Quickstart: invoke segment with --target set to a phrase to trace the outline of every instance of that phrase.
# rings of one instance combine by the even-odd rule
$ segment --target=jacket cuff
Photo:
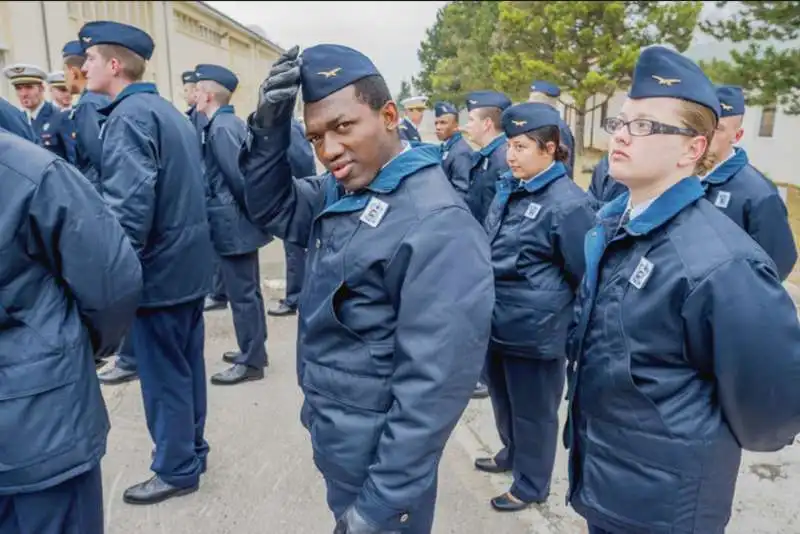
[[[408,510],[395,507],[382,500],[378,495],[371,481],[367,480],[354,505],[357,512],[365,521],[372,524],[382,531],[394,531],[401,530],[410,521],[410,514]]]

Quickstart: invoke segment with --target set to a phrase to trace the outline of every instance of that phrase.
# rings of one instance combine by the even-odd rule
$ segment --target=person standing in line
[[[470,184],[470,171],[472,164],[472,155],[473,151],[459,130],[459,124],[458,111],[454,105],[448,102],[437,102],[434,106],[436,135],[441,143],[442,166],[450,182],[457,191],[466,199]]]

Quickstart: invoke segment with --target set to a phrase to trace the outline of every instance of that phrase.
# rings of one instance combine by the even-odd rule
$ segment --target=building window
[[[222,46],[224,34],[211,28],[194,18],[176,10],[174,13],[178,29],[195,37],[216,46]]]
[[[776,109],[774,105],[762,108],[762,111],[759,129],[759,137],[772,137],[774,132],[774,128]]]

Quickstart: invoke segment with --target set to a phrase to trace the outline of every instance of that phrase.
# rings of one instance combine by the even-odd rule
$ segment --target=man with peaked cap
[[[539,102],[548,104],[558,110],[558,99],[561,94],[560,88],[554,83],[542,80],[534,80],[530,86],[529,99],[530,102]],[[575,159],[575,144],[573,134],[568,124],[561,117],[559,125],[559,129],[561,134],[561,143],[567,148],[569,156],[566,164],[569,176],[573,178]]]
[[[763,248],[776,264],[781,280],[785,280],[791,272],[797,260],[797,251],[788,217],[788,210],[775,185],[759,171],[750,164],[745,149],[737,146],[744,133],[742,126],[745,109],[745,101],[742,89],[737,86],[726,85],[715,88],[721,107],[721,116],[709,150],[714,156],[717,163],[702,179],[707,199],[720,209],[742,228]]]
[[[210,64],[200,64],[195,67],[195,86],[196,110],[209,118],[201,136],[207,196],[207,206],[212,242],[221,259],[220,268],[231,305],[233,320],[239,351],[227,354],[227,359],[232,367],[211,377],[211,384],[230,385],[264,378],[264,370],[268,362],[266,347],[267,331],[264,303],[260,283],[258,250],[272,240],[272,236],[255,226],[248,215],[244,197],[244,181],[238,166],[239,150],[247,135],[247,126],[236,114],[230,100],[238,85],[238,77],[226,67]]]
[[[240,157],[248,209],[256,222],[282,239],[308,247],[308,269],[300,304],[298,343],[298,380],[306,398],[300,418],[312,437],[315,462],[326,480],[328,504],[337,522],[335,532],[430,534],[434,515],[438,465],[446,442],[466,405],[482,368],[487,348],[494,294],[487,238],[443,173],[438,146],[413,147],[399,138],[397,108],[383,78],[368,57],[346,46],[323,44],[306,49],[299,58],[297,46],[280,57],[260,89],[258,110],[250,117],[251,133]],[[291,114],[299,91],[305,103],[306,134],[327,172],[319,177],[293,178],[287,155],[291,137]]]
[[[441,141],[442,161],[443,169],[453,187],[465,198],[468,192],[470,183],[470,171],[473,151],[459,130],[458,111],[454,105],[448,102],[438,102],[434,105],[436,136]]]
[[[32,142],[36,142],[33,131],[24,112],[23,112],[2,97],[0,97],[0,128]]]
[[[122,228],[92,187],[75,168],[51,152],[0,129],[0,241],[3,247],[0,269],[0,369],[0,533],[9,534],[102,534],[104,530],[101,461],[105,453],[110,422],[95,374],[93,359],[111,354],[132,322],[142,290],[142,268]]]
[[[398,130],[402,139],[406,141],[421,142],[421,137],[419,133],[418,128],[423,119],[426,108],[427,98],[423,96],[413,96],[403,100],[400,104],[404,110],[404,115],[400,121],[398,126]]]
[[[47,75],[43,70],[33,65],[17,64],[5,68],[4,73],[14,87],[18,98],[25,111],[28,121],[32,128],[37,144],[66,159],[68,158],[68,152],[66,138],[68,134],[64,122],[67,118],[55,105],[45,99],[45,90],[44,85]]]
[[[287,316],[296,314],[304,278],[306,257],[306,248],[284,240],[286,282],[285,297],[279,301],[278,305],[267,312],[270,316]],[[312,176],[316,174],[316,164],[312,148],[305,135],[305,130],[300,121],[292,118],[292,135],[288,153],[289,163],[294,177],[301,177]]]
[[[112,103],[99,111],[107,118],[102,128],[102,193],[112,212],[116,215],[142,261],[145,282],[142,300],[129,335],[138,369],[148,429],[155,444],[151,466],[154,476],[127,489],[124,494],[125,503],[150,504],[196,491],[205,468],[209,447],[204,437],[207,383],[205,378],[203,300],[209,290],[212,272],[208,259],[213,252],[208,225],[201,153],[192,124],[168,101],[160,96],[154,84],[141,81],[154,48],[153,38],[139,28],[111,21],[95,21],[85,24],[78,33],[87,58],[83,66],[89,89],[112,97]]]
[[[51,72],[47,77],[47,83],[50,89],[50,93],[52,100],[59,109],[63,111],[67,111],[71,109],[72,105],[72,95],[69,91],[66,84],[65,75],[66,74],[62,71]]]

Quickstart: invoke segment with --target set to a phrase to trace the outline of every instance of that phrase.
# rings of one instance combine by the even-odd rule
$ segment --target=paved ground
[[[107,534],[260,534],[267,533],[316,534],[332,532],[332,520],[326,508],[322,481],[312,463],[309,441],[298,420],[301,397],[295,379],[295,319],[269,319],[269,348],[271,363],[267,380],[231,387],[209,386],[208,438],[212,448],[208,469],[198,493],[151,507],[132,507],[120,501],[123,489],[148,477],[149,457],[152,444],[145,426],[138,382],[104,389],[112,421],[109,450],[103,464],[106,504]],[[488,499],[508,489],[507,476],[482,474],[472,469],[472,459],[498,445],[488,400],[472,401],[448,446],[440,473],[440,496],[434,533],[439,534],[584,534],[583,522],[563,504],[566,485],[566,457],[560,449],[551,498],[547,504],[516,515],[501,515],[490,510]],[[773,455],[746,455],[741,471],[730,534],[782,534],[800,531],[800,444]],[[209,375],[226,367],[220,358],[223,351],[236,348],[229,311],[207,313],[206,360]],[[262,250],[262,276],[265,280],[266,295],[276,300],[282,295],[283,257],[280,241]]]

